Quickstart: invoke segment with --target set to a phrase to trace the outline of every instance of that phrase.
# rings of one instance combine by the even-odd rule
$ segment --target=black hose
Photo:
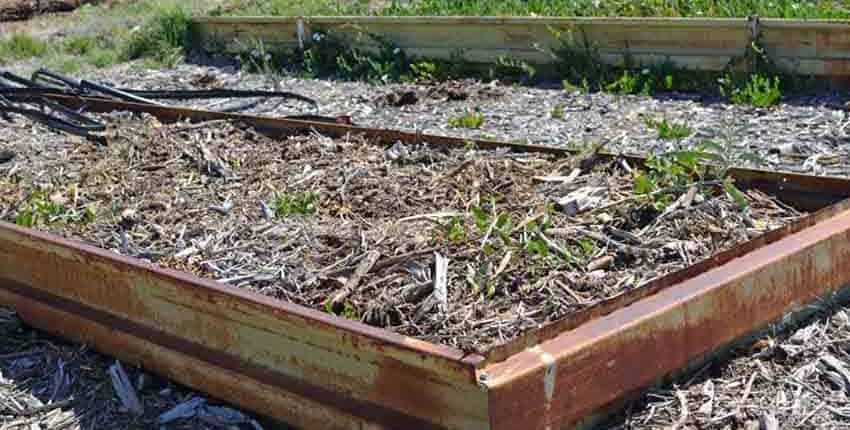
[[[204,99],[227,98],[249,98],[253,97],[294,99],[317,106],[316,100],[296,93],[281,91],[243,90],[223,89],[191,90],[143,90],[116,88],[86,80],[79,80],[44,69],[40,69],[33,73],[31,82],[38,84],[39,80],[58,86],[65,86],[85,91],[94,91],[99,92],[129,101],[146,104],[159,104],[149,99]]]
[[[83,127],[60,118],[44,113],[40,111],[3,103],[0,103],[0,113],[14,113],[25,116],[35,121],[42,123],[48,127],[60,131],[98,141],[105,144],[105,137],[91,134],[92,129]]]

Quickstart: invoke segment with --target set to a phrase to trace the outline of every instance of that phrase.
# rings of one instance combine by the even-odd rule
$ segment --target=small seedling
[[[444,234],[447,239],[452,242],[461,242],[465,240],[466,236],[466,230],[462,218],[458,217],[452,217],[447,224],[443,225]]]
[[[554,119],[563,119],[565,115],[564,107],[561,105],[557,105],[552,109],[551,113],[551,117]]]
[[[592,256],[596,251],[596,246],[594,242],[588,239],[579,239],[577,242],[579,246],[578,254],[584,258],[588,258]]]
[[[742,212],[747,209],[749,205],[747,200],[744,195],[734,184],[731,178],[725,178],[723,185],[724,190],[727,194],[735,203]]]
[[[491,235],[500,237],[505,244],[511,243],[510,235],[513,227],[513,221],[509,213],[500,213],[495,216],[495,220],[483,209],[479,207],[473,207],[471,210],[473,219],[476,227],[481,234],[486,234],[490,229],[492,224],[492,228]],[[492,204],[495,205],[495,199],[493,199]]]
[[[37,191],[31,194],[21,206],[15,218],[15,223],[22,226],[31,227],[36,224],[40,219],[47,223],[51,223],[67,212],[65,206],[51,201],[45,192]]]
[[[606,91],[616,94],[637,94],[639,82],[638,76],[625,69],[619,78],[605,86]]]
[[[448,125],[452,127],[459,128],[478,129],[482,126],[484,121],[484,117],[481,113],[469,111],[460,116],[451,118],[448,121]]]
[[[276,195],[272,203],[272,207],[278,217],[286,217],[298,215],[311,215],[315,213],[317,204],[319,197],[316,193],[308,192],[291,194],[286,193]]]
[[[341,312],[338,314],[334,312],[333,307],[333,302],[330,298],[325,301],[324,307],[327,313],[334,315],[341,316],[344,318],[351,320],[359,320],[360,317],[356,308],[351,302],[347,301],[344,302]]]
[[[34,38],[26,34],[16,33],[10,37],[0,39],[0,64],[10,60],[17,60],[43,56],[49,51],[48,44],[42,40]]]
[[[645,122],[648,127],[655,129],[658,133],[658,138],[664,140],[681,140],[686,138],[693,134],[693,130],[685,123],[669,122],[666,119],[658,120],[647,119]]]
[[[549,254],[548,248],[546,244],[542,239],[538,238],[531,238],[526,243],[526,249],[531,255],[546,258]]]

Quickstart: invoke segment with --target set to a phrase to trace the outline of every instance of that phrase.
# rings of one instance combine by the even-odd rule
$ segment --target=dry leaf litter
[[[633,169],[625,160],[602,161],[593,153],[561,160],[547,155],[397,144],[387,147],[371,144],[356,136],[335,140],[319,135],[272,139],[230,123],[163,125],[150,116],[138,121],[125,113],[105,116],[111,127],[108,147],[67,138],[26,140],[26,129],[9,149],[17,155],[0,166],[0,218],[79,239],[110,250],[356,320],[418,338],[471,351],[483,351],[536,327],[680,269],[795,219],[799,212],[754,189],[745,193],[745,210],[715,181],[698,182],[675,193],[662,211],[653,199],[634,194]]]

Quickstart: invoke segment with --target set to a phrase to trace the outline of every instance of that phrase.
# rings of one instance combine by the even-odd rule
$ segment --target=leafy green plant
[[[452,242],[462,242],[466,239],[467,233],[462,217],[451,217],[446,223],[440,224],[439,230],[446,239]]]
[[[728,75],[720,80],[720,91],[722,95],[726,97],[734,104],[746,104],[758,107],[768,107],[776,104],[780,100],[782,95],[780,87],[780,81],[779,77],[768,78],[762,75],[753,74],[743,87],[737,86],[733,83],[733,79]]]
[[[658,131],[658,139],[667,140],[681,140],[693,134],[693,130],[685,123],[669,122],[665,119],[660,120],[646,119],[645,124],[649,127]]]
[[[628,70],[623,70],[621,75],[615,80],[605,86],[605,90],[617,94],[636,94],[639,88],[639,83],[638,76]]]
[[[457,117],[453,117],[448,119],[448,125],[452,127],[459,128],[478,129],[483,125],[484,121],[484,115],[478,112],[470,111]]]
[[[565,91],[573,93],[586,94],[590,93],[590,86],[589,82],[587,78],[582,78],[582,79],[579,85],[574,84],[567,79],[562,80],[562,86]]]
[[[290,194],[286,193],[276,195],[272,203],[272,207],[278,217],[286,217],[298,215],[311,215],[315,213],[316,209],[316,205],[319,199],[318,194],[310,192],[304,192],[300,193]]]
[[[62,43],[65,52],[75,55],[82,56],[97,48],[97,40],[91,36],[71,36],[64,39]]]
[[[491,79],[504,78],[515,80],[532,80],[537,73],[536,68],[532,65],[524,61],[504,56],[499,56],[495,65],[495,66],[491,71]]]
[[[475,225],[480,234],[486,234],[492,228],[491,233],[495,236],[500,237],[505,244],[511,243],[510,234],[513,227],[513,221],[509,213],[497,213],[494,220],[492,215],[487,213],[482,207],[472,207],[471,214]],[[494,208],[496,204],[495,199],[491,199],[491,204]]]
[[[351,302],[346,300],[343,304],[341,311],[337,314],[334,310],[333,302],[330,298],[325,301],[324,308],[327,313],[334,315],[341,316],[344,318],[352,320],[359,320],[360,316],[357,309]]]
[[[746,200],[741,191],[737,189],[728,176],[728,171],[733,165],[749,162],[759,165],[762,161],[757,155],[734,149],[728,139],[725,144],[709,141],[703,142],[689,150],[675,151],[648,157],[645,172],[640,172],[634,176],[633,188],[636,195],[650,197],[656,209],[662,211],[673,201],[676,196],[697,182],[704,181],[709,177],[723,180],[723,189],[742,210],[746,207]]]
[[[597,249],[595,243],[588,239],[581,239],[577,240],[578,250],[577,254],[586,259],[590,257],[595,253]]]
[[[528,253],[534,256],[544,258],[548,257],[549,253],[548,247],[542,239],[534,237],[536,238],[531,238],[526,241],[525,248]]]
[[[65,206],[51,201],[45,192],[41,191],[35,191],[21,204],[15,218],[15,223],[22,226],[31,227],[41,221],[48,224],[54,222],[60,217],[65,214],[67,210]]]
[[[411,70],[413,81],[432,81],[437,79],[438,75],[438,67],[436,63],[431,61],[426,61],[422,60],[411,64]]]
[[[251,40],[249,48],[240,50],[239,57],[240,62],[245,69],[251,72],[272,76],[277,75],[281,65],[280,56],[284,54],[270,49],[260,40]]]

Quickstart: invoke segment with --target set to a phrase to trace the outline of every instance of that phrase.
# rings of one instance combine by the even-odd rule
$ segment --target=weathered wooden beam
[[[297,48],[312,43],[311,35],[317,31],[330,33],[368,49],[378,46],[366,34],[379,34],[414,56],[449,59],[459,51],[470,62],[493,63],[503,56],[538,64],[552,63],[551,52],[562,46],[565,34],[571,33],[582,47],[585,40],[605,63],[622,66],[627,58],[640,67],[668,62],[689,70],[720,71],[745,54],[755,38],[760,37],[762,45],[778,65],[790,73],[825,76],[850,76],[850,21],[817,21],[733,18],[717,19],[668,18],[558,18],[536,17],[198,17],[194,20],[204,38],[223,41],[229,51],[243,50],[257,40],[280,47]]]

